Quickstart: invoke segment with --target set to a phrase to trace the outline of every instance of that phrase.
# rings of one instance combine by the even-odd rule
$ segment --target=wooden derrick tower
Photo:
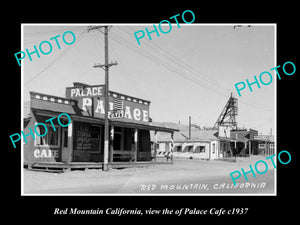
[[[238,102],[237,98],[234,98],[231,92],[231,95],[225,106],[222,111],[216,122],[213,127],[214,129],[218,129],[221,126],[229,127],[232,129],[237,129],[236,115],[238,115]]]

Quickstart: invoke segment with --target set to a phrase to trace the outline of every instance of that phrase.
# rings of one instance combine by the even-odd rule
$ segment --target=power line
[[[150,48],[156,52],[156,51],[160,51],[160,53],[164,53],[161,55],[163,56],[171,61],[174,61],[177,65],[190,72],[190,75],[195,75],[195,78],[199,78],[200,75],[205,81],[211,85],[215,86],[216,84],[220,88],[227,92],[231,90],[230,89],[222,85],[216,80],[209,76],[204,73],[197,70],[190,65],[187,64],[178,58],[173,55],[169,53],[164,49],[153,42],[145,42],[145,46],[146,45]],[[127,31],[120,27],[118,27],[122,30],[130,36],[132,35]],[[131,27],[128,27],[128,28],[132,30]],[[157,49],[155,49],[151,46],[153,46]]]
[[[125,66],[122,62],[118,57],[112,46],[110,48],[112,51],[112,56],[113,54],[118,62],[119,62],[120,68],[122,70],[121,75],[123,75],[126,81],[128,82],[132,89],[133,90],[138,93],[140,92],[141,93],[148,99],[147,93],[146,95],[144,91],[142,91],[139,87],[135,81],[135,80],[132,76],[128,71]]]
[[[157,52],[164,53],[159,55],[165,57],[168,61],[168,66],[176,68],[176,70],[181,70],[182,72],[183,73],[190,77],[191,79],[198,80],[199,78],[198,74],[191,70],[189,65],[185,64],[181,61],[171,54],[167,53],[165,50],[160,47],[156,45],[158,49],[154,49],[151,45],[146,42],[145,45],[155,52]],[[207,84],[215,87],[215,82],[211,82],[209,79],[205,78],[204,79],[206,80],[203,80],[199,81],[204,84],[202,85],[206,85],[202,82],[206,82]],[[121,27],[121,29],[129,35],[131,35],[126,31],[124,31]],[[151,43],[152,45],[152,42]],[[194,74],[196,75],[193,75]]]
[[[227,97],[227,94],[222,93],[221,94],[219,89],[215,89],[217,88],[212,84],[208,83],[203,83],[203,80],[198,80],[198,77],[193,76],[192,77],[190,73],[187,73],[186,69],[182,69],[179,64],[170,64],[170,62],[165,61],[161,59],[149,52],[144,50],[145,49],[142,50],[135,45],[129,42],[120,36],[114,33],[114,38],[122,44],[130,49],[147,58],[161,65],[172,72],[176,73],[182,77],[191,81],[211,91]],[[206,85],[211,85],[211,87],[210,87]]]
[[[185,78],[199,85],[225,97],[227,97],[228,93],[221,93],[219,89],[215,89],[218,82],[213,79],[205,74],[196,70],[192,67],[183,62],[174,56],[170,54],[163,49],[157,45],[153,43],[160,51],[165,52],[163,56],[172,62],[176,60],[177,64],[171,64],[165,61],[162,61],[152,54],[138,48],[133,44],[126,40],[122,37],[114,33],[114,38],[122,44],[128,48],[134,51],[163,66],[169,70],[176,73]],[[241,104],[245,104],[260,109],[268,111],[274,111],[254,103],[248,102],[247,103],[241,102]],[[203,74],[202,78],[204,78],[207,83],[203,83],[203,80],[199,81],[199,77],[197,75]],[[227,90],[231,90],[224,86],[218,85],[220,89]],[[146,42],[145,45],[151,48],[154,52],[158,51],[153,48]],[[127,34],[130,35],[127,31],[120,27],[119,28]],[[186,73],[181,70],[187,70],[191,73]],[[191,75],[196,73],[196,77]],[[213,88],[207,86],[207,84],[212,86]],[[179,69],[180,73],[177,71]]]
[[[195,79],[195,78],[190,76],[183,71],[173,65],[158,58],[152,54],[143,50],[141,50],[131,43],[119,36],[115,34],[113,35],[115,36],[111,36],[113,40],[114,40],[120,43],[126,47],[145,57],[158,64],[159,64],[168,70],[179,75],[180,76],[188,80],[205,88],[211,91],[220,95],[228,97],[224,93],[220,93],[220,89],[210,88],[205,84],[200,81]]]

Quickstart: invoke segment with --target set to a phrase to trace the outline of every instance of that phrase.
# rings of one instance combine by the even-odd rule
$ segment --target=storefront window
[[[36,138],[35,143],[36,146],[44,146],[55,147],[59,147],[59,134],[60,130],[59,126],[55,126],[56,131],[53,130],[52,126],[47,124],[47,134],[41,137],[37,135],[34,137]],[[39,125],[36,129],[39,134],[44,134],[45,132],[45,127],[41,125]]]
[[[100,126],[93,125],[84,123],[76,123],[74,149],[80,151],[99,152],[100,152],[101,130]]]

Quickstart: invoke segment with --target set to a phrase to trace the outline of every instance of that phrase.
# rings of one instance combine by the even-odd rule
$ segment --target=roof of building
[[[201,130],[197,129],[199,130],[192,130],[191,135],[191,139],[188,139],[189,133],[189,131],[187,130],[181,130],[178,132],[174,132],[173,138],[175,142],[188,142],[201,141],[214,140],[218,140],[217,133],[219,131],[215,130]],[[158,135],[157,140],[160,142],[166,141],[170,141],[172,139],[171,138],[170,134],[162,133],[159,132]],[[151,135],[151,140],[154,140],[154,134]]]
[[[230,138],[237,141],[242,142],[246,142],[250,140],[253,140],[254,138],[254,136],[258,134],[258,131],[251,129],[247,130],[232,130],[230,133]]]
[[[246,130],[241,131],[235,132],[236,131],[231,131],[230,135],[231,139],[232,139],[236,140],[240,142],[245,142],[249,140],[248,136],[246,136],[250,133]]]

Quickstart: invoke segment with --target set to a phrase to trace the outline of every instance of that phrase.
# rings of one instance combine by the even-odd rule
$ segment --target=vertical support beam
[[[68,158],[67,162],[72,162],[73,154],[73,141],[74,135],[73,135],[74,133],[73,122],[71,122],[68,127],[68,147],[69,151]]]
[[[235,139],[234,144],[235,152],[237,152],[237,141]]]
[[[104,28],[105,49],[105,93],[104,92],[105,100],[105,107],[104,105],[105,113],[105,119],[104,138],[104,161],[103,170],[107,171],[108,169],[108,163],[109,143],[109,123],[108,119],[109,101],[109,75],[108,56],[108,28],[106,25]]]
[[[208,159],[211,160],[212,148],[213,143],[211,141],[208,145],[209,149],[209,155]]]
[[[264,145],[264,155],[267,155],[267,145],[265,140]]]
[[[249,156],[250,156],[252,152],[251,145],[251,140],[249,140]]]
[[[156,129],[154,132],[154,138],[155,136],[154,143],[154,161],[156,162],[157,148],[157,144],[158,134]]]
[[[120,150],[123,151],[124,149],[124,127],[121,127],[121,135],[120,146]]]
[[[170,156],[172,165],[173,163],[173,151],[175,146],[174,139],[173,134],[174,136],[174,132],[172,132],[171,135],[171,149]]]
[[[103,170],[106,171],[108,170],[109,147],[109,122],[108,118],[109,102],[109,67],[113,65],[117,65],[117,63],[108,63],[108,26],[92,26],[88,28],[88,31],[95,29],[102,28],[104,28],[104,32],[105,56],[105,64],[101,65],[96,65],[93,67],[103,67],[105,71],[105,87],[104,92],[105,102],[104,106],[105,114],[104,135],[104,147],[103,166]]]
[[[113,162],[113,155],[114,151],[113,147],[114,139],[114,125],[111,125],[110,134],[111,139],[110,150],[110,158],[109,156],[110,162]]]
[[[233,157],[233,151],[231,147],[231,142],[229,141],[228,140],[227,144],[229,147],[230,152],[231,156],[229,157]]]
[[[68,127],[62,127],[58,128],[61,129],[61,152],[61,161],[67,163],[68,165],[71,161],[72,163],[73,153],[73,130],[74,130],[73,126],[73,122],[72,120]],[[69,166],[68,168],[65,168],[64,171],[68,171],[70,170]],[[67,141],[67,147],[64,146],[65,141]],[[30,166],[32,165],[28,165],[28,168],[32,167]],[[65,133],[67,130],[67,135],[65,135]]]
[[[137,158],[138,146],[138,130],[139,129],[135,128],[134,133],[134,162],[137,162]]]

